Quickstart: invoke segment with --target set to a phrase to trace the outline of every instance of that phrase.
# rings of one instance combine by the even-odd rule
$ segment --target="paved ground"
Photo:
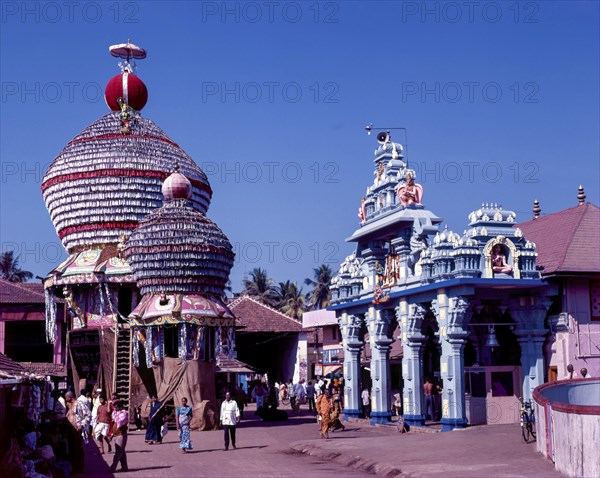
[[[245,420],[238,426],[238,450],[223,451],[223,431],[192,432],[193,452],[184,455],[179,451],[176,431],[171,430],[161,446],[144,444],[144,431],[131,431],[127,448],[130,472],[115,474],[124,477],[211,477],[233,476],[237,478],[252,477],[293,477],[328,478],[332,476],[357,477],[375,476],[394,477],[555,477],[562,476],[535,449],[535,444],[526,444],[521,440],[518,425],[481,426],[447,433],[433,433],[427,432],[400,434],[395,427],[373,427],[362,421],[346,423],[347,431],[333,433],[330,440],[320,440],[315,420],[304,411],[299,415],[294,415],[286,422],[266,423],[254,416],[252,408],[245,413]],[[86,476],[111,476],[107,469],[113,454],[99,455],[96,444],[90,443],[86,449]]]

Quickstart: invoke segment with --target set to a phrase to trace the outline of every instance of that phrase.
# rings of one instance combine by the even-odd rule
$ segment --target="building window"
[[[342,349],[338,348],[339,349],[332,349],[324,350],[323,353],[323,363],[325,364],[340,363],[340,361],[334,359],[335,356],[342,352]]]
[[[5,321],[5,354],[12,359],[16,361],[41,362],[46,362],[51,363],[53,360],[53,345],[46,342],[45,321],[28,321]]]
[[[496,372],[491,372],[491,380],[492,396],[497,397],[505,397],[514,395],[513,382],[513,371],[498,371]]]

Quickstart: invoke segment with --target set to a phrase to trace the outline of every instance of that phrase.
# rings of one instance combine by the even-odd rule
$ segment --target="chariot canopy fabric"
[[[211,325],[234,326],[234,316],[220,298],[194,294],[148,294],[143,297],[140,303],[129,316],[132,326],[161,325],[167,323],[187,323],[199,325]]]
[[[159,401],[164,403],[173,398],[175,405],[181,404],[181,398],[186,397],[193,408],[193,417],[191,423],[191,430],[211,430],[216,428],[217,420],[214,404],[208,400],[215,395],[215,380],[206,380],[207,377],[214,377],[214,362],[206,362],[194,360],[183,362],[178,359],[167,357],[158,365],[153,368]]]

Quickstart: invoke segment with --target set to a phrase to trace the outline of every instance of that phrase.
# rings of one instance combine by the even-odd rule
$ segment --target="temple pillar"
[[[339,324],[343,339],[344,359],[344,419],[353,418],[359,418],[362,414],[361,391],[361,375],[360,360],[363,343],[360,332],[363,321],[360,317],[344,313],[338,319]]]
[[[403,349],[402,372],[404,384],[403,389],[403,413],[405,424],[422,427],[425,423],[425,417],[423,413],[423,345],[426,339],[421,330],[426,311],[425,307],[419,304],[408,305],[404,299],[399,305],[397,312],[402,329],[401,341]]]
[[[371,376],[372,380],[371,403],[371,424],[386,423],[391,420],[390,391],[390,370],[389,357],[390,347],[393,341],[390,337],[391,324],[394,319],[394,315],[393,311],[387,310],[376,310],[372,308],[369,311],[368,327],[371,350]]]
[[[529,296],[511,300],[509,306],[511,315],[516,324],[515,333],[521,349],[522,400],[531,400],[535,388],[543,383],[545,374],[543,345],[548,331],[544,326],[545,318],[552,301],[544,297]]]
[[[466,315],[468,302],[464,297],[448,297],[442,289],[433,304],[440,330],[440,337],[442,352],[440,367],[443,382],[442,401],[442,431],[448,431],[467,426],[466,412],[464,374],[464,349],[468,335]]]

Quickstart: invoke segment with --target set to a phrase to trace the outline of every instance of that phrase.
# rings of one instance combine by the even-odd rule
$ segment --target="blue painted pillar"
[[[360,332],[363,321],[360,317],[343,313],[338,320],[343,339],[344,359],[344,420],[350,417],[355,418],[359,418],[362,414],[361,391],[361,376],[360,359],[363,342]]]
[[[510,301],[509,306],[510,314],[517,325],[515,332],[521,348],[522,396],[524,400],[531,400],[535,388],[543,383],[545,371],[543,349],[545,338],[549,331],[544,326],[545,318],[551,302],[547,297],[527,296]]]
[[[397,313],[401,326],[401,341],[403,349],[402,372],[404,384],[403,389],[403,412],[405,423],[414,426],[423,426],[425,422],[425,417],[423,413],[423,345],[426,339],[421,330],[426,311],[425,307],[419,304],[409,304],[403,299],[398,306]]]
[[[371,376],[372,380],[371,403],[371,424],[384,423],[391,421],[390,390],[390,372],[389,355],[390,347],[393,341],[390,337],[391,329],[391,324],[394,319],[394,312],[390,310],[376,310],[370,307],[368,317],[368,326],[370,343],[372,356],[371,361]]]
[[[468,301],[462,297],[448,297],[442,288],[438,293],[437,299],[432,304],[439,324],[442,353],[440,367],[443,382],[442,403],[442,431],[448,431],[467,426],[466,412],[464,374],[464,348],[469,332],[466,328],[466,316]]]

